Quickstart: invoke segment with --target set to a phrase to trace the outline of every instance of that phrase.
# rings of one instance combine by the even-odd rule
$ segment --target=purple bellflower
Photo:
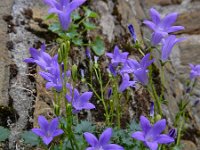
[[[152,150],[157,150],[158,146],[158,144],[168,144],[174,142],[174,139],[168,135],[166,134],[161,134],[161,132],[165,129],[166,125],[166,120],[164,119],[158,121],[152,126],[147,118],[143,116],[141,116],[140,119],[140,125],[143,131],[137,131],[132,134],[132,138],[136,138],[135,139],[145,142],[143,143]]]
[[[44,79],[48,81],[46,84],[46,89],[48,89],[54,87],[58,93],[59,92],[62,90],[62,79],[60,73],[60,67],[57,61],[57,55],[55,56],[54,57],[52,61],[52,67],[50,71],[48,72],[39,72],[39,73]]]
[[[85,149],[87,150],[124,150],[124,148],[116,144],[109,144],[110,139],[112,135],[112,128],[107,128],[100,136],[99,140],[92,134],[88,132],[86,132],[85,131],[84,136],[86,140],[86,141],[92,146]]]
[[[200,76],[200,65],[196,65],[196,66],[192,64],[189,64],[191,69],[190,74],[190,78],[191,80]]]
[[[168,58],[172,50],[172,49],[176,43],[180,42],[186,39],[184,38],[176,38],[176,37],[175,35],[171,35],[166,38],[162,40],[162,48],[161,59],[162,61],[166,61]]]
[[[72,111],[75,113],[77,113],[84,109],[88,110],[93,109],[96,107],[91,103],[89,101],[91,98],[93,94],[92,92],[85,92],[81,94],[80,94],[76,88],[75,87],[73,91],[73,88],[72,87],[68,82],[66,86],[69,90],[69,94],[66,94],[66,98],[68,101],[68,102],[72,103],[72,105],[74,110]],[[73,100],[72,98],[73,95]],[[74,93],[72,92],[74,91]]]
[[[175,139],[177,136],[177,129],[175,128],[173,128],[169,130],[168,135],[171,137]]]
[[[132,59],[128,59],[127,62],[121,70],[120,72],[122,72],[133,73],[134,75],[135,80],[140,82],[144,85],[147,85],[148,81],[148,72],[147,67],[151,65],[154,61],[154,59],[150,60],[149,61],[150,55],[150,53],[149,53],[145,55],[140,62],[140,63],[137,61]]]
[[[63,130],[59,129],[58,128],[59,123],[58,118],[54,118],[51,122],[48,122],[46,118],[43,116],[39,116],[38,119],[38,123],[40,127],[41,128],[34,128],[33,127],[32,132],[35,134],[41,137],[44,143],[44,144],[48,145],[53,139],[55,137],[64,133]]]
[[[39,67],[40,65],[40,68],[46,71],[50,69],[51,67],[52,58],[51,57],[48,53],[45,52],[46,47],[44,43],[41,47],[41,49],[39,52],[38,50],[34,48],[30,48],[29,50],[32,58],[26,58],[24,61],[24,62],[29,63],[36,63]]]
[[[130,81],[130,78],[128,74],[126,73],[124,74],[122,74],[122,83],[120,85],[119,90],[120,94],[122,92],[129,87],[135,87],[135,85],[136,81]]]
[[[161,42],[162,38],[168,35],[168,33],[170,33],[182,30],[185,28],[182,26],[172,26],[176,20],[178,15],[177,13],[171,13],[166,16],[163,18],[161,18],[160,14],[153,8],[151,8],[149,14],[150,12],[150,16],[152,20],[153,21],[145,20],[143,23],[148,26],[148,27],[154,31],[152,35],[151,41],[153,45],[156,45]]]
[[[86,1],[87,0],[59,0],[59,2],[55,0],[44,0],[44,4],[45,3],[50,6],[50,9],[47,11],[50,13],[54,13],[58,15],[59,20],[61,24],[62,29],[65,31],[67,30],[70,24],[71,20],[71,18],[70,17],[72,12]]]
[[[150,102],[150,116],[153,117],[154,117],[154,102]]]
[[[115,66],[116,66],[120,63],[123,63],[127,61],[128,53],[129,52],[123,52],[121,53],[118,47],[119,46],[115,46],[114,51],[114,53],[106,53],[106,57],[107,55],[110,59],[111,57],[111,63]]]
[[[129,24],[128,27],[130,33],[134,41],[135,44],[136,42],[136,34],[134,28],[132,24]]]

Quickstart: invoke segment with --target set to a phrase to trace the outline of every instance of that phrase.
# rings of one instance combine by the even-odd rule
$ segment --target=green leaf
[[[60,32],[61,28],[61,27],[59,23],[57,22],[52,24],[51,24],[48,29],[52,31],[53,32],[58,33],[59,30]]]
[[[77,38],[73,38],[75,39],[72,39],[73,44],[75,44],[77,46],[81,46],[83,43],[82,39]]]
[[[26,144],[31,144],[29,145],[34,146],[39,145],[40,141],[40,138],[31,131],[26,131],[22,133],[21,136],[24,140],[25,145]]]
[[[56,19],[57,16],[54,14],[50,14],[46,16],[45,15],[44,20]]]
[[[79,35],[75,29],[71,29],[70,31],[69,29],[66,35],[69,39],[73,39],[75,37]]]
[[[90,22],[86,21],[82,23],[84,24],[84,25],[87,30],[92,30],[96,28],[96,25]]]
[[[96,12],[92,11],[86,7],[84,7],[85,12],[85,16],[91,18],[97,18],[98,16],[98,14]]]
[[[93,132],[95,130],[95,126],[94,125],[93,126],[91,122],[87,121],[80,121],[82,122],[75,127],[75,132],[82,134],[82,133],[87,132]]]
[[[9,137],[10,133],[11,132],[7,129],[1,126],[0,127],[0,142],[4,141]]]
[[[74,12],[71,14],[71,18],[75,21],[80,19],[81,17],[78,12]]]
[[[103,41],[100,37],[96,37],[95,41],[92,43],[92,49],[96,55],[100,56],[104,54],[105,50],[105,45]]]

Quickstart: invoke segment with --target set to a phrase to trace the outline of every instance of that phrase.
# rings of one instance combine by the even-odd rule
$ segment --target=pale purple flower
[[[128,27],[130,33],[134,41],[135,43],[136,41],[136,34],[134,28],[132,24],[129,24]]]
[[[120,52],[119,48],[117,47],[119,46],[115,46],[114,51],[114,53],[106,53],[106,57],[107,55],[110,59],[111,57],[111,63],[115,66],[116,66],[120,63],[123,63],[127,61],[128,53],[129,52]]]
[[[110,139],[112,135],[112,128],[107,128],[100,136],[99,141],[96,137],[96,136],[88,132],[86,132],[85,131],[84,136],[86,140],[90,145],[91,147],[86,148],[86,150],[124,150],[124,148],[119,145],[115,144],[109,144]]]
[[[29,50],[32,58],[26,58],[24,61],[24,62],[29,63],[36,63],[39,67],[40,65],[40,68],[46,71],[50,69],[51,67],[52,58],[51,57],[48,53],[45,52],[46,47],[44,43],[41,47],[41,49],[39,52],[38,50],[34,48],[30,48]]]
[[[140,118],[140,124],[142,131],[137,131],[132,134],[132,138],[134,138],[138,140],[143,141],[146,146],[150,148],[150,150],[157,150],[158,146],[158,144],[168,144],[174,142],[174,138],[170,137],[170,136],[165,134],[161,134],[166,127],[166,120],[164,119],[158,121],[153,125],[151,125],[149,120],[146,117],[142,116]]]
[[[67,30],[70,24],[71,20],[70,16],[72,15],[70,14],[87,0],[59,0],[60,1],[54,0],[44,0],[44,4],[45,3],[50,6],[50,9],[47,11],[50,13],[54,13],[58,15],[59,20],[61,24],[62,29],[65,31]]]
[[[178,14],[176,13],[171,13],[166,16],[163,18],[161,18],[160,14],[153,8],[151,8],[149,12],[152,20],[153,21],[145,20],[143,23],[148,26],[148,27],[154,31],[152,35],[151,41],[153,45],[156,45],[161,42],[162,38],[168,35],[168,33],[170,33],[182,30],[185,28],[182,26],[172,26],[175,22],[177,18]]]
[[[85,92],[81,94],[80,94],[76,88],[73,89],[73,88],[68,82],[66,86],[69,90],[69,94],[66,94],[66,98],[68,101],[68,102],[72,103],[73,108],[73,112],[76,113],[77,113],[84,109],[88,110],[93,109],[96,107],[91,103],[89,101],[91,98],[93,94],[92,92]]]
[[[168,58],[172,50],[172,49],[176,43],[180,42],[186,39],[184,38],[176,38],[176,37],[175,35],[171,35],[166,38],[162,40],[162,46],[161,59],[162,61],[166,61]]]
[[[46,118],[43,116],[39,116],[38,119],[38,123],[40,127],[41,128],[34,128],[33,127],[32,132],[35,134],[41,137],[44,143],[44,144],[48,145],[53,139],[55,137],[64,133],[63,130],[59,129],[58,130],[59,123],[58,118],[54,118],[51,122],[48,122]]]
[[[154,102],[150,102],[150,116],[153,117],[154,117]]]
[[[124,74],[122,74],[122,82],[119,87],[118,91],[121,93],[122,92],[129,87],[135,87],[135,85],[136,81],[130,81],[130,78],[128,74],[126,73]]]
[[[190,74],[190,78],[191,80],[200,76],[200,65],[197,65],[189,64],[191,69]]]
[[[91,60],[91,53],[89,48],[86,48],[86,49],[85,53],[87,58],[90,60]]]
[[[48,71],[50,72],[39,72],[40,76],[41,75],[46,81],[47,79],[46,88],[47,89],[54,87],[58,93],[59,92],[62,90],[62,80],[60,72],[60,67],[57,61],[57,55],[53,58],[52,62],[52,66],[51,70]]]

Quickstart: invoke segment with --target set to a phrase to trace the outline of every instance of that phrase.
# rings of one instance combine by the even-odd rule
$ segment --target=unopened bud
[[[72,77],[73,81],[77,81],[77,65],[74,64],[72,67]]]

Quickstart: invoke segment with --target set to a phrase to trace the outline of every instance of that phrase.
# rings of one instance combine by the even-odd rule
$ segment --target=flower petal
[[[116,144],[108,144],[102,147],[104,148],[102,149],[107,150],[123,150],[125,149],[121,146]]]
[[[156,137],[157,136],[165,129],[166,125],[166,120],[164,119],[157,121],[148,133],[149,134],[153,136],[151,137]]]
[[[72,12],[73,11],[85,2],[87,0],[73,0],[69,5],[69,10],[66,11]]]
[[[136,131],[138,132],[134,132],[131,137],[138,140],[143,141],[145,141],[144,133],[140,131]]]
[[[162,134],[160,135],[154,139],[157,143],[162,144],[168,144],[174,142],[174,139],[171,137],[165,134]]]
[[[51,133],[53,133],[58,127],[59,123],[58,118],[54,118],[54,120],[53,118],[51,122],[50,122],[48,131]]]
[[[71,20],[70,16],[70,12],[67,11],[66,13],[63,12],[58,14],[59,20],[61,24],[62,29],[65,31],[67,30],[70,24]]]
[[[175,32],[186,29],[182,26],[171,26],[173,27],[169,27],[167,31],[168,33]]]
[[[42,137],[43,142],[47,145],[49,145],[49,144],[53,139],[53,137],[48,137],[44,136],[46,137]]]
[[[107,128],[100,136],[99,140],[99,144],[102,146],[108,144],[109,141],[112,135],[112,128]]]
[[[151,21],[146,20],[142,22],[144,23],[144,24],[154,31],[156,30],[156,25]]]
[[[163,37],[167,35],[169,33],[165,32],[155,31],[157,32],[153,32],[151,39],[152,46],[153,44],[154,46],[160,43]]]
[[[93,147],[96,147],[94,146],[98,145],[98,141],[96,137],[92,134],[88,132],[85,132],[84,135],[85,138],[88,143]]]
[[[49,123],[45,117],[40,115],[38,118],[38,123],[42,131],[43,130],[45,133],[48,129]]]
[[[176,20],[178,15],[177,13],[171,13],[169,14],[164,18],[163,19],[161,22],[160,26],[165,29],[170,27]]]
[[[140,119],[140,125],[145,134],[151,129],[151,125],[149,120],[144,116],[141,116]]]
[[[55,130],[57,131],[53,131],[55,132],[51,135],[54,137],[60,135],[64,133],[64,131],[60,129]]]
[[[83,104],[84,103],[90,100],[93,94],[93,92],[85,92],[80,96],[80,100]]]
[[[35,134],[41,137],[45,136],[45,132],[42,130],[37,128],[33,128],[31,131]]]
[[[158,146],[159,145],[155,142],[145,142],[146,144],[150,149],[151,150],[157,150]]]
[[[155,24],[159,24],[161,20],[159,12],[157,11],[153,8],[151,8],[150,11],[150,15],[152,20]]]

